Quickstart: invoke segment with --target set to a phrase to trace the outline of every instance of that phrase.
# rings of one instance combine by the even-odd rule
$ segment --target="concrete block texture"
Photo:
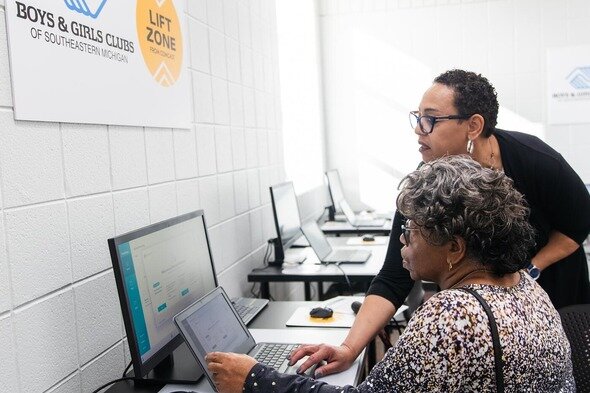
[[[109,137],[111,157],[111,173],[113,184],[113,189],[117,190],[145,185],[147,181],[146,154],[144,129],[139,127],[109,126]]]
[[[81,391],[80,375],[78,371],[67,377],[49,390],[48,389],[47,393],[77,393]]]
[[[150,222],[154,223],[168,219],[177,215],[176,192],[175,183],[167,183],[149,187]]]
[[[6,238],[11,277],[14,305],[20,305],[71,283],[72,279],[72,271],[70,259],[70,244],[66,206],[63,201],[11,210],[5,212],[5,220]]]
[[[112,270],[74,285],[75,309],[76,314],[77,336],[80,364],[84,365],[114,345],[122,339],[121,314],[114,276]]]
[[[113,209],[113,197],[109,194],[103,194],[94,196],[72,199],[67,201],[69,227],[70,231],[70,246],[73,276],[73,280],[77,281],[105,270],[112,266],[106,241],[115,235],[115,227]]]
[[[4,8],[0,10],[0,106],[4,106],[8,107],[13,105],[12,100],[12,92],[10,80],[10,72],[8,50]],[[4,4],[3,0],[0,4]]]
[[[0,166],[2,170],[3,196],[3,208],[20,206],[63,198],[64,194],[64,183],[62,151],[62,145],[58,123],[39,123],[15,121],[12,112],[0,112],[0,147]]]
[[[78,352],[76,336],[76,326],[73,291],[70,289],[56,294],[15,312],[14,318],[16,341],[18,349],[18,364],[20,372],[20,387],[22,392],[38,392],[46,390],[76,370],[78,366]]]
[[[110,191],[111,187],[109,144],[107,126],[101,125],[61,124],[63,143],[66,196],[70,197]]]
[[[188,130],[182,129],[177,129],[173,130],[175,167],[176,179],[184,179],[197,177],[198,173],[195,130],[194,127]]]
[[[191,67],[196,70],[208,73],[210,72],[210,60],[209,39],[209,35],[207,26],[201,22],[189,19],[190,46],[191,50]]]
[[[157,128],[146,128],[145,133],[147,160],[148,183],[153,184],[174,180],[175,178],[174,151],[173,133],[171,129]]]
[[[0,319],[0,348],[3,348],[0,352],[0,363],[3,367],[0,367],[0,381],[2,381],[2,391],[9,392],[15,392],[19,391],[18,382],[17,351],[16,352],[12,322],[13,317],[6,316]]]
[[[86,393],[90,393],[100,386],[114,379],[120,378],[122,371],[126,365],[124,363],[123,343],[119,343],[97,358],[90,363],[81,368],[81,392]]]
[[[115,232],[118,235],[140,228],[149,224],[149,202],[147,188],[139,188],[137,189],[129,190],[117,192],[113,194],[115,225]]]
[[[199,179],[199,191],[201,207],[204,211],[207,225],[210,226],[216,225],[220,221],[219,200],[217,178],[216,176],[209,176]]]
[[[10,278],[9,269],[6,251],[5,233],[4,228],[3,216],[0,214],[0,314],[1,314],[10,309],[12,305],[10,285]]]
[[[216,148],[217,168],[217,172],[220,173],[229,172],[233,170],[232,144],[231,141],[231,131],[229,127],[223,126],[215,126],[215,142]]]
[[[215,130],[213,126],[197,125],[196,130],[196,134],[197,154],[199,174],[201,176],[211,175],[217,172],[216,155]]]
[[[189,180],[180,181],[176,182],[177,201],[178,213],[179,215],[193,211],[201,208],[199,192],[199,179],[187,179]]]

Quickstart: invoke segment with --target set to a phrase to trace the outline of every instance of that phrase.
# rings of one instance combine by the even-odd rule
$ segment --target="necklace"
[[[475,273],[478,272],[493,272],[492,270],[486,269],[480,268],[482,269],[476,269],[470,272],[465,275],[458,281],[450,287],[448,288],[450,289],[454,288],[464,281],[469,277]]]
[[[494,169],[495,165],[495,156],[491,141],[491,135],[488,139],[488,143],[490,148],[490,169]]]

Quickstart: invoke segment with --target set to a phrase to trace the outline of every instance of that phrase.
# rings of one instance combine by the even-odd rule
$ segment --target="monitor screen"
[[[339,209],[340,203],[344,198],[344,196],[339,174],[338,170],[334,170],[326,171],[326,177],[328,181],[328,186],[333,205],[337,209]]]
[[[284,249],[286,249],[294,243],[301,234],[300,230],[301,224],[297,199],[292,182],[281,183],[270,187],[271,197],[277,235],[279,237]]]
[[[217,282],[212,259],[202,210],[170,219],[108,240],[132,359],[136,376],[142,377],[173,351],[183,341],[173,321],[174,316],[217,286]]]

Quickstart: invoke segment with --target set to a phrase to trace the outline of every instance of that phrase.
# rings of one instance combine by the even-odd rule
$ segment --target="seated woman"
[[[351,386],[339,387],[301,376],[280,374],[245,355],[214,353],[208,355],[208,366],[216,375],[216,384],[221,392],[455,392],[497,392],[497,377],[501,376],[506,391],[555,392],[575,391],[569,345],[557,313],[543,289],[520,269],[528,265],[528,252],[533,246],[533,230],[527,219],[529,212],[522,195],[512,187],[512,181],[501,172],[482,168],[479,163],[466,156],[450,156],[425,164],[402,181],[397,207],[407,220],[401,236],[403,264],[414,280],[429,280],[438,284],[441,289],[417,310],[396,344],[373,369],[365,381],[356,388]],[[498,332],[502,362],[496,362],[490,321],[483,306],[474,295],[463,289],[475,290],[490,307]],[[311,346],[309,353],[313,355],[319,349]],[[497,376],[496,367],[503,365]]]

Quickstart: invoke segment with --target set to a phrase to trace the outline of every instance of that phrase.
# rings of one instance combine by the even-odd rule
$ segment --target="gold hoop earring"
[[[468,140],[467,145],[467,149],[466,147],[468,154],[472,155],[471,154],[473,153],[474,145],[472,140]]]
[[[451,260],[449,260],[451,259],[447,260],[447,262],[449,266],[449,271],[451,270],[453,266]]]

